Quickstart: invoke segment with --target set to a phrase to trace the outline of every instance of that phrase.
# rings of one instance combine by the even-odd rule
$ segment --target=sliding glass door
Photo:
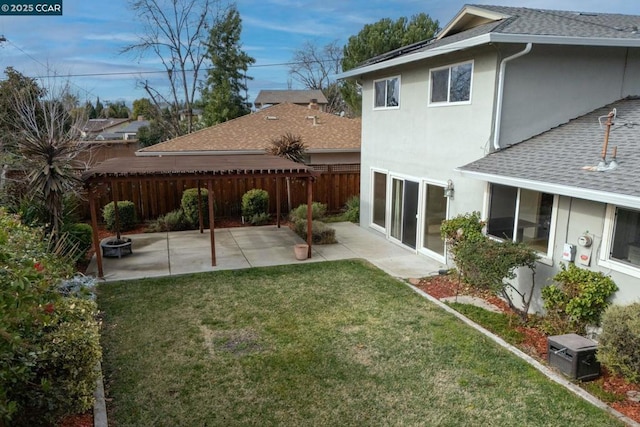
[[[391,199],[391,221],[390,236],[415,250],[417,240],[419,187],[419,183],[409,180],[394,177],[392,178]]]
[[[425,184],[424,209],[424,217],[422,241],[422,248],[444,257],[445,245],[441,237],[440,230],[442,221],[446,219],[447,199],[444,195],[444,187],[431,184]]]

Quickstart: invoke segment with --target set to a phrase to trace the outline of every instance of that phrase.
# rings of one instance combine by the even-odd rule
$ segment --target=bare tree
[[[170,106],[169,125],[172,137],[193,131],[193,119],[192,110],[196,92],[199,85],[200,72],[205,61],[207,49],[206,44],[210,29],[219,18],[220,10],[219,0],[131,0],[129,4],[143,24],[144,28],[139,42],[126,47],[122,52],[136,52],[140,58],[150,53],[160,59],[167,73],[170,93],[166,94],[150,85],[147,80],[140,82],[156,107]],[[180,121],[180,109],[185,109],[187,118],[186,129],[183,130]]]
[[[80,182],[75,166],[75,159],[86,147],[78,142],[82,125],[87,120],[84,116],[73,112],[73,106],[69,104],[70,96],[70,85],[68,81],[62,84],[48,83],[42,92],[30,91],[15,91],[13,95],[13,103],[15,110],[14,134],[18,157],[18,165],[27,172],[30,188],[35,196],[42,201],[49,214],[49,223],[54,236],[59,234],[62,223],[64,196],[76,190]]]
[[[343,51],[342,47],[338,46],[338,42],[334,41],[322,47],[321,47],[307,40],[294,54],[289,72],[290,76],[308,89],[321,90],[327,99],[329,104],[326,111],[337,113],[345,111],[346,106],[342,99],[339,88],[334,76],[341,71],[341,67]]]

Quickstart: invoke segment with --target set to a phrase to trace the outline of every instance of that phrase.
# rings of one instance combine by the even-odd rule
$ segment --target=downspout
[[[504,83],[504,76],[507,62],[528,54],[532,48],[532,44],[530,41],[523,50],[513,55],[503,59],[500,65],[498,80],[497,105],[496,106],[496,115],[494,127],[494,132],[493,145],[495,150],[500,150],[500,129],[501,125],[503,101]]]

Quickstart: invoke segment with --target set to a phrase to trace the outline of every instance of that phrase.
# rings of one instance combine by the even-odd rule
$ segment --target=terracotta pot
[[[308,244],[295,244],[294,249],[295,255],[297,260],[303,260],[307,259],[309,246]]]

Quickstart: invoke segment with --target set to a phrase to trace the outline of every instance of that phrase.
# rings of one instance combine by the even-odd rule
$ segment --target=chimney
[[[314,110],[319,110],[319,106],[317,102],[317,99],[313,98],[315,99],[311,99],[309,104],[308,108]]]
[[[144,117],[143,115],[139,115],[137,118],[137,121],[144,121]]]

